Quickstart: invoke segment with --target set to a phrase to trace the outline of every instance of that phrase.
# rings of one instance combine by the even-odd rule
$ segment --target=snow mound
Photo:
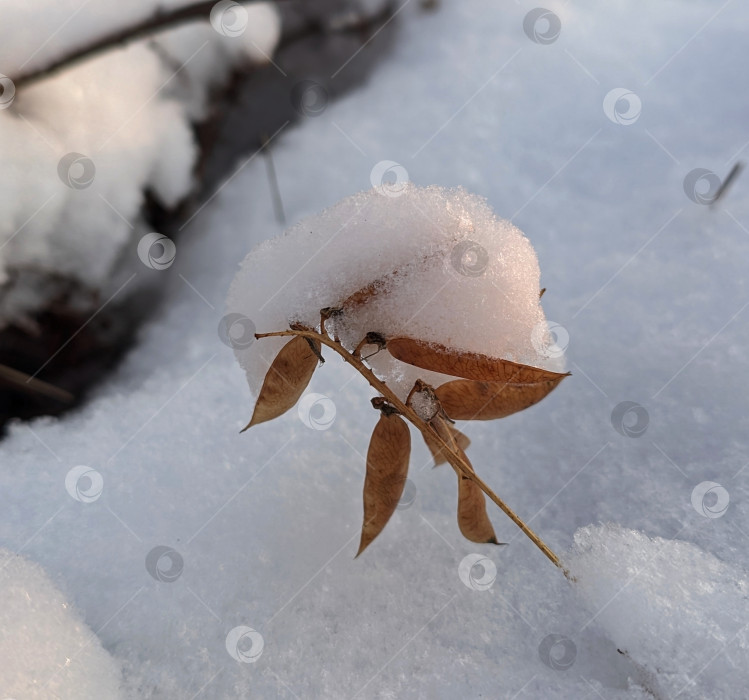
[[[116,48],[50,78],[14,90],[12,97],[0,103],[0,148],[3,154],[0,188],[0,328],[38,310],[60,291],[58,280],[73,279],[107,297],[125,281],[114,275],[124,256],[137,268],[136,244],[149,229],[140,216],[148,190],[167,208],[173,207],[192,190],[198,151],[190,124],[208,115],[211,89],[226,82],[232,70],[243,63],[267,63],[280,37],[280,15],[272,3],[261,3],[239,8],[237,15],[217,15],[157,34],[153,39]],[[0,32],[2,79],[12,80],[14,64],[29,52],[18,41],[28,41],[28,29],[41,30],[39,21],[31,22],[25,13],[33,6],[56,40],[41,49],[31,65],[46,65],[72,47],[101,36],[103,31],[159,10],[157,4],[143,0],[123,14],[122,3],[106,3],[85,15],[85,21],[53,24],[64,4],[72,18],[79,3],[53,3],[37,0],[19,11]]]
[[[124,697],[121,691],[121,670],[118,665],[102,647],[97,637],[85,624],[39,566],[5,550],[0,550],[0,598],[4,602],[0,608],[0,660],[0,696],[30,700],[37,698],[58,698],[62,700],[114,700]]]
[[[408,336],[462,350],[476,352],[538,366],[559,365],[544,352],[545,320],[539,301],[539,265],[529,240],[513,224],[497,218],[484,199],[460,189],[402,184],[380,186],[352,196],[288,229],[283,235],[260,244],[245,258],[230,290],[227,311],[247,329],[249,320],[258,332],[285,330],[291,321],[317,326],[321,308],[341,306],[351,295],[370,286],[375,292],[362,304],[347,305],[343,314],[330,322],[345,347],[352,350],[368,331],[389,337]],[[241,365],[246,371],[251,390],[257,394],[270,361],[288,338],[265,338],[251,343],[249,337],[232,344]],[[409,367],[383,352],[369,358],[374,371],[404,397],[418,376],[437,385],[447,376]]]
[[[738,687],[749,687],[749,625],[746,616],[749,581],[745,573],[725,563],[691,543],[657,537],[651,539],[641,532],[610,525],[584,527],[575,533],[575,552],[568,563],[577,581],[576,586],[592,615],[591,621],[602,627],[620,650],[644,670],[645,683],[655,697],[733,699]]]

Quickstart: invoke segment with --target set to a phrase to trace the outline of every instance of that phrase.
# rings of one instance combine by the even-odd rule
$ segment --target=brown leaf
[[[307,386],[317,365],[320,352],[320,342],[300,336],[296,336],[282,348],[272,363],[266,375],[256,403],[251,420],[244,430],[252,426],[278,417],[294,406]],[[314,351],[310,342],[314,345]]]
[[[482,381],[506,382],[518,384],[532,384],[562,378],[570,373],[561,374],[540,368],[522,364],[477,353],[460,351],[448,348],[443,345],[405,337],[388,339],[386,348],[392,356],[399,360],[415,366],[449,375]]]
[[[395,510],[405,487],[411,447],[410,434],[407,424],[399,415],[383,411],[373,432],[368,449],[366,464],[366,474],[363,493],[364,514],[360,545],[356,556],[358,557],[383,529]]]
[[[445,413],[453,420],[491,420],[505,417],[536,404],[552,391],[566,375],[560,374],[557,378],[541,382],[520,384],[496,382],[483,382],[463,379],[450,381],[437,387],[435,393]]]
[[[424,440],[434,459],[435,467],[445,463],[449,460],[443,455],[443,450],[437,441],[431,436],[424,435]],[[460,431],[448,423],[448,428],[457,444],[462,450],[466,450],[470,444],[470,439]]]
[[[355,292],[345,299],[341,304],[341,308],[348,310],[354,309],[366,303],[371,299],[378,295],[386,286],[390,280],[396,276],[397,271],[380,279],[376,280]]]
[[[480,487],[472,480],[462,474],[459,470],[455,469],[458,479],[458,500],[457,517],[460,530],[464,537],[473,542],[498,544],[494,530],[486,511],[486,503],[484,494]],[[473,468],[469,460],[452,435],[449,423],[442,417],[438,415],[430,423],[443,440],[463,459],[473,473]]]

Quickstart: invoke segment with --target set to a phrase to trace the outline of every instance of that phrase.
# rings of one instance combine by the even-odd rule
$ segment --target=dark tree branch
[[[80,47],[72,49],[60,58],[49,64],[10,76],[16,89],[28,86],[54,76],[75,65],[119,46],[124,46],[131,42],[151,37],[159,32],[199,20],[209,21],[211,11],[218,0],[203,0],[169,11],[159,11],[154,15],[131,26],[113,31]],[[363,17],[358,21],[350,22],[337,31],[341,33],[359,32],[370,29],[373,24],[380,20],[388,20],[394,12],[395,0],[384,4],[381,11],[370,17]],[[282,38],[277,48],[281,48],[306,36],[323,30],[313,22],[305,27]],[[235,0],[244,6],[261,0]]]
[[[149,37],[161,31],[179,26],[197,20],[209,20],[210,12],[218,0],[201,1],[169,11],[159,11],[154,15],[125,28],[116,30],[70,51],[52,64],[34,69],[11,77],[16,88],[25,87],[53,76],[70,67],[113,48],[125,45],[133,41]],[[246,0],[237,0],[242,4],[251,4]]]

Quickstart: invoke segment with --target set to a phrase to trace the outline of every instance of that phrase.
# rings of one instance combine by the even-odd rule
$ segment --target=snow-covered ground
[[[742,176],[714,208],[695,202],[710,196],[708,176],[691,189],[697,167],[725,176],[749,142],[743,81],[748,15],[741,3],[553,3],[545,16],[529,2],[507,6],[476,0],[424,12],[412,1],[400,13],[397,46],[366,86],[276,137],[274,159],[288,219],[295,222],[379,181],[386,160],[392,173],[421,185],[466,186],[526,233],[538,253],[546,316],[554,322],[573,375],[536,407],[501,421],[460,425],[473,441],[469,453],[477,470],[559,554],[579,580],[570,584],[500,512],[489,509],[502,549],[463,540],[454,522],[455,476],[446,466],[432,471],[426,447],[414,440],[408,499],[366,553],[354,561],[360,530],[364,455],[376,416],[361,378],[331,355],[308,388],[335,417],[317,425],[296,411],[239,435],[252,409],[245,376],[217,331],[232,277],[251,246],[277,233],[262,158],[251,160],[188,225],[171,267],[138,273],[168,275],[169,298],[116,375],[85,408],[64,418],[14,426],[0,448],[0,545],[42,566],[60,593],[18,560],[0,580],[17,631],[25,602],[13,592],[27,575],[29,592],[58,607],[62,596],[79,612],[58,617],[33,614],[0,668],[0,697],[54,697],[44,668],[37,691],[28,690],[32,667],[19,663],[37,643],[82,618],[123,672],[125,695],[137,698],[325,697],[536,698],[737,698],[749,684],[747,397],[749,206]],[[53,681],[62,689],[65,674],[108,680],[113,665],[99,653],[81,652],[89,633],[59,636],[67,659]],[[99,697],[95,684],[60,697]]]
[[[95,12],[76,1],[35,0],[5,8],[0,54],[0,145],[4,155],[0,178],[0,329],[13,322],[30,324],[28,317],[49,305],[69,288],[83,287],[81,307],[92,292],[106,299],[130,285],[132,270],[121,265],[124,250],[148,233],[148,223],[140,218],[148,189],[164,208],[174,207],[193,190],[198,148],[190,125],[207,117],[210,93],[226,83],[232,69],[248,63],[266,63],[280,36],[279,14],[272,3],[254,3],[248,10],[231,2],[218,3],[208,21],[195,22],[165,31],[149,42],[134,42],[103,54],[26,88],[21,81],[25,74],[42,69],[106,33],[152,16],[156,9],[172,9],[189,3],[179,0],[161,4],[146,0],[125,4],[111,0],[98,3]]]

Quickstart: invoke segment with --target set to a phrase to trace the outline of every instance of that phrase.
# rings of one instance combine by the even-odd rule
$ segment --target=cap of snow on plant
[[[554,370],[563,369],[562,358],[549,356],[535,339],[546,324],[540,301],[539,269],[536,255],[528,239],[512,224],[497,218],[484,199],[460,189],[408,185],[399,198],[384,198],[374,189],[351,196],[289,228],[284,234],[259,244],[244,260],[229,293],[228,311],[250,319],[259,333],[287,329],[291,321],[314,327],[319,324],[321,308],[346,305],[345,312],[327,323],[350,351],[369,332],[378,332],[387,338],[410,337],[462,351],[472,352]],[[289,338],[270,338],[234,349],[253,394],[257,396],[271,360]],[[417,377],[437,384],[449,377],[430,375],[380,352],[367,359],[376,374],[404,398]]]
[[[475,474],[465,454],[469,440],[452,425],[454,420],[495,420],[528,407],[544,398],[567,374],[561,373],[563,358],[552,338],[541,307],[538,261],[530,242],[514,225],[497,217],[483,199],[460,188],[418,187],[408,183],[397,197],[383,197],[377,189],[356,194],[288,229],[283,235],[261,243],[246,257],[232,285],[219,336],[233,348],[257,400],[249,427],[281,415],[297,403],[322,357],[322,345],[340,354],[381,394],[372,403],[382,413],[369,447],[364,497],[365,519],[360,552],[375,538],[397,506],[405,484],[411,444],[405,418],[421,432],[437,464],[449,462],[459,476],[458,522],[465,537],[475,542],[497,542],[485,511],[484,493],[499,504],[499,500]],[[254,342],[232,342],[243,333],[234,333],[227,318],[258,330]],[[555,564],[557,558],[526,528],[528,534]]]

